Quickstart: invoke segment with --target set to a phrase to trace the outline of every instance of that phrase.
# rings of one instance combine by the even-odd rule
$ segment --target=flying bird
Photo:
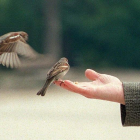
[[[0,64],[2,64],[2,65],[7,67],[16,68],[20,66],[20,61],[18,55],[20,55],[24,56],[28,58],[36,58],[38,54],[35,50],[34,51],[26,41],[28,40],[28,34],[26,32],[20,31],[18,32],[11,32],[4,35],[0,36]]]
[[[68,71],[70,67],[68,63],[68,59],[64,57],[62,58],[48,71],[46,81],[43,87],[37,94],[38,95],[44,96],[48,88],[51,84],[52,83],[55,81],[56,81],[64,76]]]

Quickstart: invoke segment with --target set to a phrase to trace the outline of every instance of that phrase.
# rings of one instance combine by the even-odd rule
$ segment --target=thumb
[[[85,76],[90,80],[95,81],[93,80],[99,79],[97,78],[101,75],[100,74],[93,70],[89,69],[88,68],[85,72]]]

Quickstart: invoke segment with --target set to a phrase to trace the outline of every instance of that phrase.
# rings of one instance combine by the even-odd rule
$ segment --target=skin
[[[94,99],[98,99],[110,101],[120,103],[125,105],[124,95],[122,83],[119,79],[115,77],[110,75],[102,74],[98,73],[93,70],[89,69],[88,68],[85,72],[85,76],[90,80],[92,81],[90,82],[81,82],[75,83],[69,80],[62,81],[62,80],[57,81],[53,82],[58,86],[62,86],[61,87],[72,92],[78,93],[88,98]]]

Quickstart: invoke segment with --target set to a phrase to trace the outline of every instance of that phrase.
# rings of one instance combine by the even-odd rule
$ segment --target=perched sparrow
[[[19,55],[17,54],[22,55],[29,58],[36,58],[37,54],[26,42],[28,38],[28,34],[25,32],[22,31],[18,32],[11,32],[6,34],[2,36],[0,36],[0,64],[1,64],[7,67],[16,68],[20,65],[20,61],[18,56]]]
[[[68,59],[63,57],[64,58],[62,58],[48,71],[46,81],[43,87],[37,94],[38,95],[44,96],[48,88],[51,84],[53,82],[59,79],[60,78],[62,78],[68,71],[70,67],[68,63]]]

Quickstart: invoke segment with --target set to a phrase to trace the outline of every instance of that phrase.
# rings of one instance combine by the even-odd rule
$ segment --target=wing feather
[[[7,53],[7,56],[5,62],[6,67],[9,67],[10,63],[10,54],[12,53]]]
[[[12,58],[13,67],[17,68],[15,67],[17,67],[16,58],[16,54],[14,52],[12,56],[14,57],[12,57],[13,59]]]
[[[1,47],[0,48],[0,52],[14,52],[16,44],[17,43],[8,43],[10,44],[6,44]]]
[[[20,66],[20,61],[17,54],[15,52],[15,66],[16,68]]]
[[[28,58],[36,58],[38,54],[35,50],[34,50],[27,44],[20,41],[18,41],[16,46],[15,51],[16,52],[20,55],[22,55]]]
[[[0,57],[1,55],[0,59],[0,63],[1,65],[4,57],[4,54],[1,54]]]
[[[17,54],[14,52],[10,52],[12,53],[4,53],[1,55],[0,56],[0,64],[2,64],[2,65],[7,67],[16,68],[20,66],[20,61]]]
[[[67,65],[69,64],[57,63],[53,66],[55,67],[53,67],[48,71],[47,78],[48,79],[53,78],[51,77],[55,76],[60,73],[68,69],[69,66]]]
[[[0,36],[0,64],[1,64],[7,67],[16,68],[20,66],[20,61],[18,55],[18,54],[24,56],[28,58],[35,58],[39,55],[38,54],[34,49],[33,50],[31,46],[26,43],[26,38],[28,37],[24,38],[18,34],[20,33],[18,32],[11,32],[2,36]]]
[[[7,53],[2,54],[4,55],[2,60],[2,64],[4,67],[6,63]]]
[[[10,54],[10,58],[9,62],[10,60],[9,64],[10,62],[10,67],[13,68],[14,67],[13,62],[13,55],[15,54],[11,53]]]

